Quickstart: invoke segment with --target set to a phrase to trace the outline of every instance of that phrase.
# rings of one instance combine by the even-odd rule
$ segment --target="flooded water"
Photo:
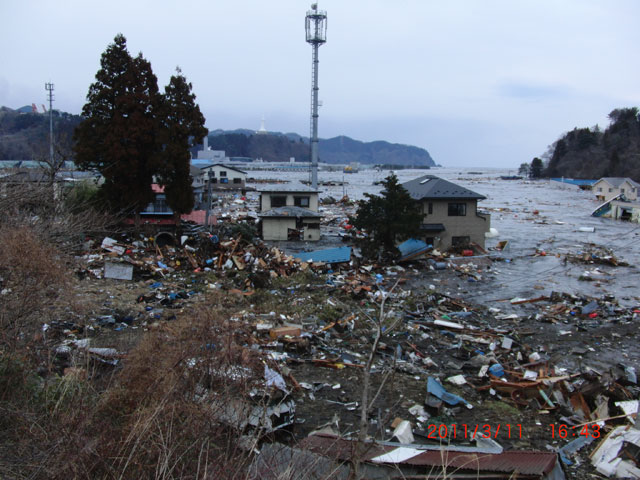
[[[507,261],[494,263],[483,272],[484,281],[469,285],[459,285],[450,293],[486,303],[518,297],[527,298],[548,294],[552,291],[600,297],[606,294],[614,295],[623,306],[640,305],[640,272],[636,266],[640,264],[640,225],[589,216],[598,204],[592,192],[553,186],[546,181],[500,180],[500,175],[514,175],[514,170],[476,168],[439,168],[428,170],[400,170],[395,171],[401,183],[426,174],[433,174],[466,187],[487,197],[478,207],[491,213],[491,226],[499,231],[498,237],[487,239],[486,248],[494,247],[500,240],[509,240],[508,249],[500,255]],[[379,193],[381,187],[372,184],[383,179],[390,173],[386,171],[363,170],[353,174],[338,172],[319,172],[320,181],[346,181],[346,186],[320,186],[320,198],[331,196],[338,199],[347,193],[351,199],[362,199],[365,193]],[[591,244],[611,249],[616,258],[629,263],[629,267],[615,267],[604,265],[564,262],[565,254],[575,254],[588,250]],[[308,180],[308,172],[251,171],[248,176],[261,179]],[[587,282],[578,279],[587,271],[594,281]],[[593,227],[593,232],[581,232],[580,227]],[[535,253],[544,252],[544,257]]]

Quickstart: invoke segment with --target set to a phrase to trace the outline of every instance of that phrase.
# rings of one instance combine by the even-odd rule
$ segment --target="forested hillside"
[[[543,174],[548,177],[567,177],[589,179],[597,179],[603,177],[628,177],[640,182],[640,120],[638,108],[614,109],[609,115],[610,124],[603,133],[597,126],[592,128],[576,128],[562,136],[553,146],[553,152]]]
[[[0,107],[0,160],[41,160],[49,157],[49,114],[23,113],[4,107]],[[81,120],[81,116],[53,110],[54,138],[57,151],[71,153],[73,131]]]

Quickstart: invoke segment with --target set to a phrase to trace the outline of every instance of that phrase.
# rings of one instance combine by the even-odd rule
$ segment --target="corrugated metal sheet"
[[[306,262],[313,262],[336,263],[349,262],[351,258],[351,247],[341,247],[329,249],[319,250],[309,252],[302,252],[293,254],[294,257]]]
[[[417,466],[446,467],[476,471],[493,472],[516,472],[526,475],[537,475],[541,476],[552,471],[557,462],[557,454],[550,452],[526,451],[513,451],[496,454],[474,452],[452,451],[453,446],[441,447],[437,450],[417,450],[416,445],[395,447],[390,445],[368,444],[362,459],[369,462],[391,464]],[[312,435],[303,440],[300,447],[336,460],[346,461],[350,460],[355,446],[355,442],[325,435]],[[395,458],[400,461],[387,461]]]
[[[553,469],[557,460],[557,454],[550,452],[516,451],[504,452],[500,454],[491,454],[456,452],[444,451],[427,451],[402,462],[410,465],[441,466],[448,466],[452,468],[468,469],[495,472],[516,472],[528,475],[540,475],[548,473]]]

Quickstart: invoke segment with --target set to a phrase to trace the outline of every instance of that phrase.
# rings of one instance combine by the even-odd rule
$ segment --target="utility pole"
[[[207,172],[207,206],[205,218],[205,223],[207,231],[211,232],[211,227],[210,229],[209,221],[211,206],[211,197],[212,193],[211,180],[211,172],[209,169]]]
[[[306,41],[312,45],[312,94],[311,107],[312,111],[311,116],[311,166],[312,172],[311,187],[317,190],[318,152],[318,66],[319,62],[318,57],[318,47],[326,42],[327,15],[325,11],[319,11],[316,3],[311,5],[311,10],[307,11],[305,21]]]
[[[54,83],[45,83],[45,88],[48,92],[49,108],[50,137],[50,168],[55,169],[56,165],[54,165],[54,160],[53,137],[53,117],[52,119],[53,112],[52,105],[54,97],[53,95],[54,87]]]

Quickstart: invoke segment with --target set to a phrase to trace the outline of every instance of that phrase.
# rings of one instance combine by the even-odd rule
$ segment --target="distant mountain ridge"
[[[256,134],[254,130],[240,129],[229,131],[218,129],[209,133],[209,146],[215,150],[224,150],[227,156],[240,157],[261,158],[265,161],[287,161],[292,157],[299,161],[310,161],[309,138],[292,132],[287,133],[273,132],[266,134]],[[321,162],[333,164],[348,164],[354,162],[367,165],[375,164],[424,167],[431,167],[436,165],[427,150],[414,146],[390,143],[385,141],[363,142],[344,136],[319,140],[319,158]],[[25,106],[18,110],[0,106],[0,160],[27,160],[47,158],[49,147],[49,117],[45,114],[30,112],[31,107]],[[54,110],[53,115],[55,146],[71,156],[73,131],[83,118],[80,116]]]
[[[261,158],[266,161],[285,161],[292,157],[299,161],[309,161],[309,138],[293,133],[270,132],[266,134],[256,134],[255,131],[246,129],[226,130],[217,129],[209,132],[209,144],[212,149],[225,150],[227,156]],[[348,164],[352,162],[357,162],[363,164],[408,165],[415,166],[437,166],[427,150],[419,147],[382,141],[364,142],[345,136],[338,136],[327,139],[319,139],[319,157],[321,162],[333,164]]]

